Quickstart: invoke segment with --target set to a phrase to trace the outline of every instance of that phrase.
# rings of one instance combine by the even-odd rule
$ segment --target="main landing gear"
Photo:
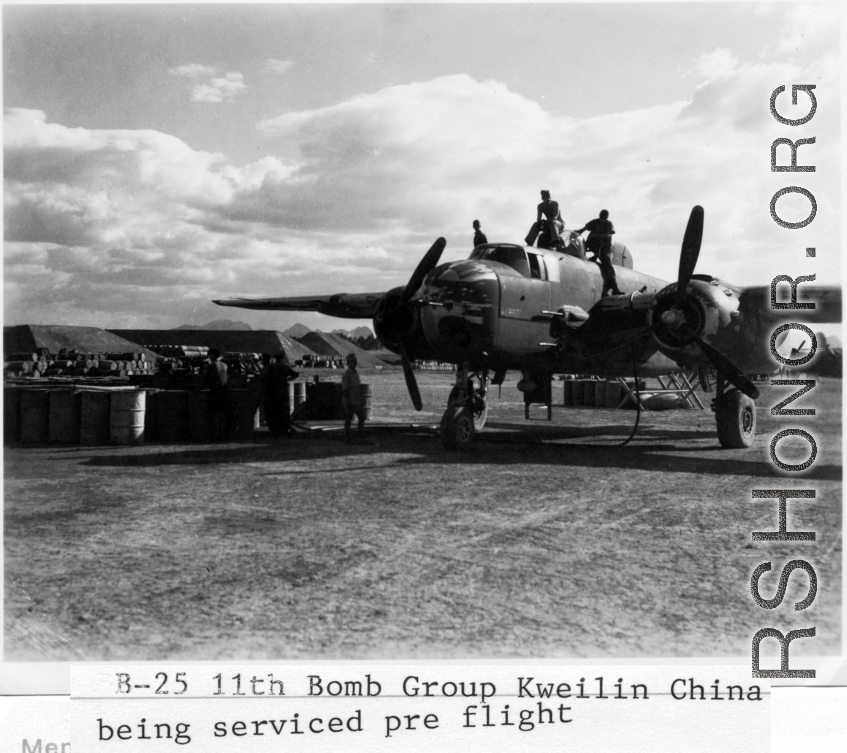
[[[712,403],[712,408],[715,413],[717,427],[718,439],[723,447],[736,449],[750,447],[754,438],[756,427],[756,414],[754,401],[735,388],[725,391],[726,381],[718,376],[716,396]]]
[[[444,447],[449,450],[465,450],[469,448],[475,432],[483,428],[486,420],[488,407],[487,402],[488,374],[487,370],[470,373],[467,364],[461,364],[457,370],[456,383],[449,396],[447,408],[441,420],[440,435]]]

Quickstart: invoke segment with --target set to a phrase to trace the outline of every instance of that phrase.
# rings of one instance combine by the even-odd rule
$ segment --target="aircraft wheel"
[[[473,415],[474,430],[479,431],[484,427],[487,419],[488,404],[487,397],[483,397],[478,390],[474,390],[474,384],[473,380],[468,380],[468,389],[473,395],[470,404],[470,408]],[[460,389],[454,386],[451,391],[448,398],[448,406],[452,404],[460,395]]]
[[[463,451],[469,448],[473,438],[474,430],[474,421],[471,412],[462,405],[447,409],[442,418],[440,432],[442,443],[446,449]]]
[[[725,394],[717,403],[715,409],[718,437],[722,447],[737,449],[751,446],[755,434],[756,424],[755,404],[753,400],[734,388]]]
[[[473,416],[474,430],[477,431],[481,430],[485,425],[487,417],[488,407],[487,399],[477,395],[475,395],[471,403],[472,414]]]

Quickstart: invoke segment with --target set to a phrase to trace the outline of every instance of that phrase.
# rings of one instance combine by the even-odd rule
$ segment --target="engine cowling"
[[[398,338],[410,332],[415,327],[415,313],[411,306],[403,302],[404,287],[400,286],[388,291],[377,304],[373,323],[376,336],[385,346],[395,352],[399,352],[399,345]]]
[[[382,344],[391,351],[398,354],[404,349],[410,359],[430,359],[435,356],[425,337],[421,326],[419,309],[416,305],[403,301],[404,287],[398,287],[387,292],[378,302],[373,322],[375,334]]]
[[[683,296],[678,295],[676,283],[667,286],[656,295],[648,314],[648,322],[653,328],[653,335],[661,352],[683,366],[698,366],[709,362],[709,358],[703,351],[695,336],[702,338],[715,347],[731,347],[736,334],[734,326],[739,316],[739,300],[737,292],[721,281],[713,278],[691,279]]]

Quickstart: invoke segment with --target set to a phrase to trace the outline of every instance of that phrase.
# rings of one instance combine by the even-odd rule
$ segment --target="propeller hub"
[[[676,308],[672,308],[662,312],[660,319],[665,326],[670,329],[679,329],[686,321],[684,313],[680,310]]]

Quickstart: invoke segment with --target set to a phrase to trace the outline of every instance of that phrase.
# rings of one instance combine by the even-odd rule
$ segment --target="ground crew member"
[[[604,209],[599,213],[599,218],[591,220],[576,232],[580,234],[586,230],[590,230],[586,245],[587,252],[594,255],[593,260],[599,259],[603,281],[603,289],[600,297],[606,297],[610,289],[613,295],[623,295],[624,293],[618,289],[615,270],[611,260],[611,237],[615,232],[612,222],[608,218],[610,213]]]
[[[558,203],[552,199],[549,190],[540,190],[542,201],[537,207],[537,218],[525,240],[528,245],[532,246],[544,226],[548,230],[549,242],[549,248],[556,248],[559,244],[559,234],[565,229]]]
[[[354,413],[358,419],[358,432],[360,441],[364,442],[365,408],[361,387],[360,376],[356,369],[357,365],[357,358],[355,354],[351,353],[346,356],[347,368],[342,377],[342,407],[344,419],[345,442],[351,443],[351,426]]]
[[[274,437],[283,437],[292,435],[291,420],[291,410],[288,383],[299,376],[291,367],[284,350],[280,350],[276,353],[273,361],[269,363],[263,371],[261,394],[266,420],[270,434]]]
[[[481,226],[479,220],[473,220],[474,237],[473,242],[474,248],[480,245],[487,244],[488,242],[486,235],[481,231]]]
[[[209,364],[204,376],[203,387],[209,390],[209,399],[208,408],[212,432],[212,440],[217,441],[228,439],[230,435],[231,419],[231,410],[228,386],[229,377],[227,365],[220,360],[220,351],[214,347],[208,350]]]

